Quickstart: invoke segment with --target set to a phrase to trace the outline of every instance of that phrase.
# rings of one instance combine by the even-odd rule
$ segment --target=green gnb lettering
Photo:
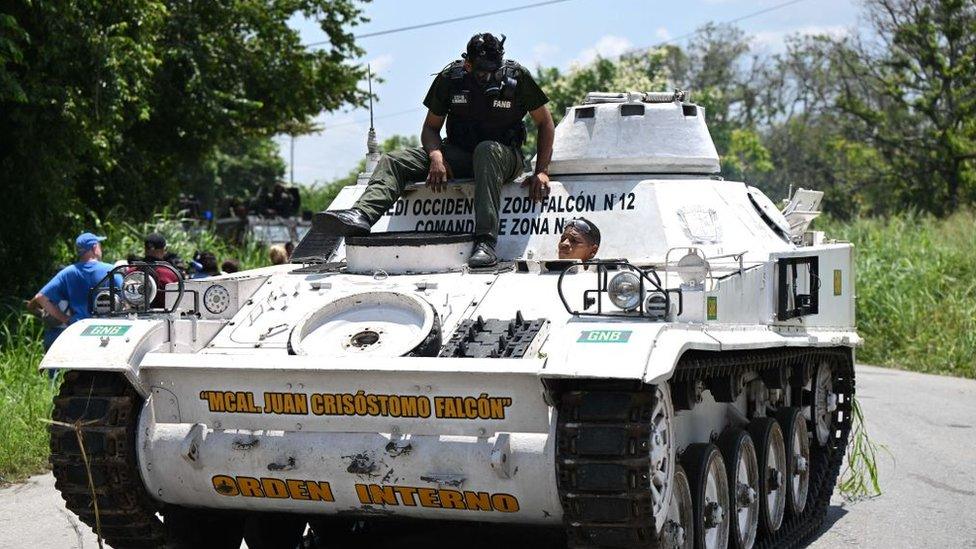
[[[124,335],[129,329],[131,325],[114,325],[92,325],[85,328],[81,334],[83,336],[93,336],[108,337]]]
[[[577,341],[579,343],[627,343],[633,331],[607,330],[591,330],[589,331],[582,331]]]

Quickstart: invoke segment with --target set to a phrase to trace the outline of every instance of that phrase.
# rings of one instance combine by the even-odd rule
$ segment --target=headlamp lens
[[[129,304],[135,307],[141,307],[147,303],[147,297],[150,304],[155,297],[157,289],[155,280],[151,277],[147,277],[145,271],[134,271],[129,273],[123,278],[122,287],[122,298]],[[149,285],[145,289],[144,285]]]
[[[632,311],[638,307],[642,299],[641,292],[641,282],[639,277],[633,272],[623,272],[614,276],[610,281],[607,287],[607,293],[612,303],[616,306],[626,311]]]

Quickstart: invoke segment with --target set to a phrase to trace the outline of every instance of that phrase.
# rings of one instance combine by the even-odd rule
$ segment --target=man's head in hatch
[[[558,243],[558,256],[560,260],[589,260],[596,256],[601,240],[600,230],[592,222],[580,217],[572,220],[567,223]]]

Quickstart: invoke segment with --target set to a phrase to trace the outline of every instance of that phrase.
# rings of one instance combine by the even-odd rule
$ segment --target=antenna
[[[380,155],[380,150],[376,138],[373,120],[373,102],[371,68],[369,64],[367,64],[368,87],[369,97],[370,126],[367,139],[367,156],[368,162],[367,171],[371,172]]]
[[[370,130],[373,130],[373,106],[372,97],[371,74],[371,68],[369,64],[367,64],[368,84],[369,100],[370,122]]]

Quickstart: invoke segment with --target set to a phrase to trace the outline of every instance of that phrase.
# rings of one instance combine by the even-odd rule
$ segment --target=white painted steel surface
[[[706,126],[704,109],[690,105],[690,113],[682,103],[644,103],[637,100],[624,103],[611,103],[584,105],[569,108],[565,116],[557,127],[550,170],[553,175],[616,173],[692,173],[699,174],[718,173],[720,169],[718,155]]]
[[[550,198],[540,206],[527,198],[525,189],[512,183],[502,189],[498,250],[502,259],[518,261],[517,269],[476,273],[465,271],[401,275],[369,269],[369,253],[356,259],[365,275],[336,269],[315,272],[285,265],[186,283],[201,297],[216,283],[227,289],[229,306],[218,313],[199,310],[189,291],[175,314],[146,318],[88,318],[69,327],[46,356],[40,367],[122,372],[148,401],[140,420],[139,462],[151,493],[164,501],[208,507],[325,512],[351,511],[485,521],[560,522],[561,512],[555,490],[553,454],[555,415],[544,386],[548,379],[583,378],[640,380],[651,384],[669,380],[682,354],[690,350],[722,351],[791,347],[856,347],[861,341],[855,330],[853,247],[817,236],[801,246],[777,233],[784,221],[747,185],[689,173],[716,172],[717,160],[700,109],[687,117],[681,104],[643,104],[643,116],[620,116],[625,103],[591,105],[595,118],[562,123],[556,137],[562,174],[580,168],[591,174],[554,176]],[[621,258],[659,273],[664,287],[682,291],[682,309],[671,322],[633,316],[571,315],[559,299],[559,273],[546,270],[544,261],[556,258],[558,238],[567,220],[583,215],[602,230],[599,258]],[[310,348],[301,340],[334,319],[346,324],[324,339],[336,344],[374,327],[357,324],[356,295],[398,295],[425,312],[396,319],[374,302],[368,317],[408,329],[410,342],[427,333],[436,314],[445,342],[466,319],[546,319],[547,323],[522,359],[481,359],[366,356],[362,348]],[[373,231],[473,231],[472,184],[453,182],[443,194],[413,185],[377,224]],[[431,490],[498,494],[503,507],[517,500],[518,512],[464,512],[427,505],[365,503],[357,485],[392,483]],[[744,391],[734,403],[717,403],[707,390],[694,410],[674,413],[671,442],[678,451],[746,421],[751,406]],[[804,274],[796,286],[816,294],[820,312],[788,320],[777,319],[779,260],[797,257],[817,257],[820,277],[811,285]],[[307,501],[307,485],[295,484],[284,497],[231,496],[240,487],[238,477],[329,482],[334,501]],[[562,277],[563,296],[572,308],[584,309],[583,293],[600,284],[594,269]],[[708,267],[704,282],[683,286],[676,262],[690,252],[703,255]],[[365,186],[344,187],[330,208],[350,207]],[[342,261],[348,252],[341,246],[331,260]],[[602,174],[615,166],[634,174]],[[604,299],[608,311],[622,312]],[[410,270],[421,262],[409,257]]]
[[[327,357],[353,354],[374,357],[398,357],[408,353],[428,337],[434,327],[436,314],[431,305],[421,298],[414,295],[385,291],[373,291],[349,295],[328,303],[302,318],[290,332],[289,341],[293,354]]]
[[[562,513],[555,485],[553,438],[550,433],[502,433],[487,437],[443,435],[415,435],[393,436],[389,433],[358,432],[342,433],[207,430],[198,448],[199,465],[180,458],[192,424],[155,424],[144,415],[139,437],[141,471],[150,493],[169,503],[218,508],[317,514],[358,513],[458,520],[560,524]],[[394,486],[510,495],[518,501],[518,511],[450,509],[400,503],[387,506],[363,504],[357,493],[356,484]],[[222,495],[214,486],[214,477],[226,476],[328,482],[335,501],[316,501],[287,497],[277,498]],[[513,473],[509,479],[500,478],[491,467],[491,453],[502,437],[506,442]],[[355,458],[376,467],[368,473],[355,474],[346,471]],[[411,446],[409,451],[397,456],[386,450],[391,443]]]
[[[426,243],[421,245],[405,243],[398,246],[363,246],[349,245],[345,246],[347,272],[362,274],[384,273],[397,274],[454,272],[463,270],[472,252],[472,240],[450,243]]]

